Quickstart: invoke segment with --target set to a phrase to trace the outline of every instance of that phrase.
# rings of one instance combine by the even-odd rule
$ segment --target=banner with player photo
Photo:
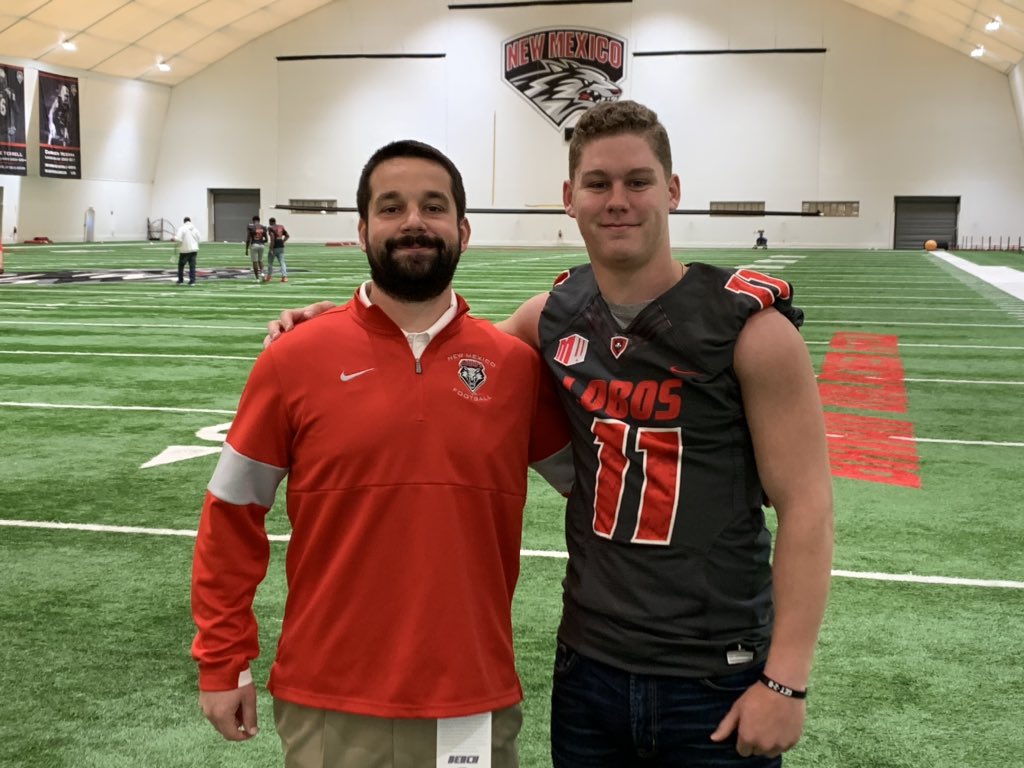
[[[22,67],[12,65],[0,64],[0,175],[18,175],[23,176],[27,174],[27,154],[26,137],[24,71]]]
[[[78,79],[39,71],[39,129],[40,151],[40,177],[81,179],[81,155],[79,133],[79,94]]]

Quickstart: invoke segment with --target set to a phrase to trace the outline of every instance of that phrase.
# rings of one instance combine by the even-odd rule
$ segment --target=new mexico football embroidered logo
[[[461,359],[459,363],[458,373],[459,377],[469,390],[475,394],[477,391],[486,381],[487,376],[483,364],[478,361],[469,359]]]
[[[503,66],[504,80],[525,98],[557,128],[561,128],[572,116],[602,101],[618,100],[623,91],[616,85],[624,79],[625,69],[626,40],[602,31],[574,28],[551,28],[532,31],[503,42]]]

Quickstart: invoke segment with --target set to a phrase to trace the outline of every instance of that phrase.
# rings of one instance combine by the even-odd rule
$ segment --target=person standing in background
[[[245,244],[245,252],[250,257],[255,280],[262,281],[264,272],[262,260],[267,239],[267,230],[260,222],[259,216],[255,215],[248,226]]]
[[[267,283],[272,279],[273,267],[275,259],[279,262],[281,276],[281,282],[287,282],[287,268],[284,257],[285,242],[290,239],[290,235],[284,226],[276,223],[276,219],[272,216],[269,220],[268,232],[269,238],[269,252],[266,273],[264,279]]]
[[[177,285],[183,285],[184,267],[187,262],[189,269],[189,287],[194,286],[196,279],[196,266],[198,249],[201,238],[199,232],[191,222],[190,218],[186,216],[173,237],[174,241],[178,243],[178,274]]]

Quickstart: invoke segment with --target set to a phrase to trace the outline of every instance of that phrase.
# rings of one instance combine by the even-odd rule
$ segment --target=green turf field
[[[265,325],[280,309],[326,298],[346,300],[366,274],[365,256],[356,249],[288,245],[289,282],[255,283],[240,244],[203,244],[196,288],[176,287],[171,243],[6,247],[6,274],[0,276],[0,660],[0,766],[16,768],[262,767],[282,764],[268,697],[261,692],[261,736],[246,744],[228,744],[203,720],[197,708],[188,589],[192,540],[205,487],[252,361],[261,348]],[[836,476],[836,572],[812,682],[806,735],[785,762],[791,768],[1012,768],[1024,765],[1024,675],[1018,655],[1024,634],[1024,407],[1024,303],[923,252],[859,251],[678,251],[679,259],[755,267],[791,281],[809,320],[802,330],[818,372],[843,337],[894,339],[900,379],[867,385],[869,392],[906,396],[906,411],[827,405],[829,416],[874,419],[911,432],[882,442],[907,460],[902,483]],[[547,698],[564,563],[560,499],[533,477],[523,545],[526,551],[515,611],[519,668],[527,694],[520,749],[524,768],[547,766]],[[551,251],[479,248],[465,254],[455,283],[478,315],[498,319],[547,285],[562,268],[586,260],[580,248]],[[283,542],[274,542],[272,567],[257,599],[264,653],[253,671],[265,680],[283,607]],[[1024,269],[1021,254],[964,254],[975,263]],[[267,518],[270,534],[288,533],[282,500]]]

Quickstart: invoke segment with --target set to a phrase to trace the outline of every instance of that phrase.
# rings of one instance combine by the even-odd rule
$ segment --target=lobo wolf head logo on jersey
[[[503,78],[558,128],[562,127],[570,117],[601,101],[616,100],[623,94],[617,84],[624,79],[626,41],[602,31],[580,29],[555,28],[534,31],[503,41]]]
[[[470,359],[460,359],[459,364],[458,375],[461,380],[472,393],[476,393],[479,388],[486,382],[486,372],[484,366],[481,362]]]

